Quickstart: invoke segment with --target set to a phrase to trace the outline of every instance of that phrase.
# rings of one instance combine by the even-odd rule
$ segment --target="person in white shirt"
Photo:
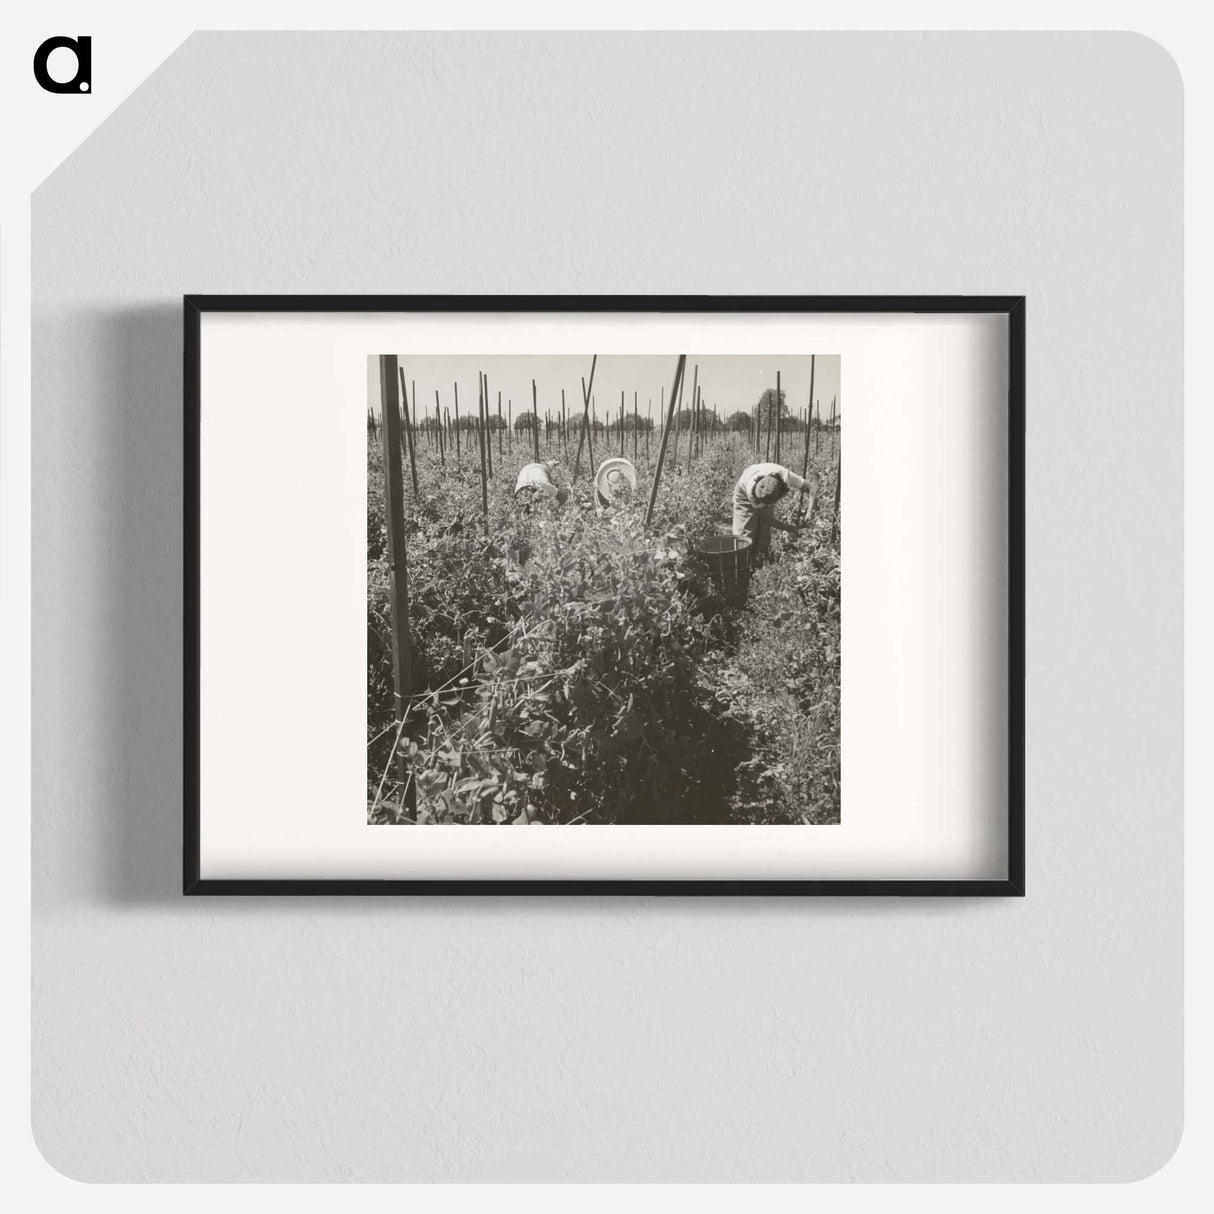
[[[792,490],[808,494],[810,499],[806,523],[812,514],[820,480],[816,473],[804,479],[781,465],[766,462],[749,466],[742,474],[735,487],[733,498],[733,535],[750,539],[752,559],[765,557],[769,549],[772,528],[795,534],[800,530],[799,526],[782,522],[775,517],[775,509],[780,500]]]

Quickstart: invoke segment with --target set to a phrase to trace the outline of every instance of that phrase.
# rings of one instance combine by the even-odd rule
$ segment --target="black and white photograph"
[[[371,825],[833,825],[841,822],[841,358],[825,350],[772,355],[419,354],[367,355],[367,528],[366,815]]]

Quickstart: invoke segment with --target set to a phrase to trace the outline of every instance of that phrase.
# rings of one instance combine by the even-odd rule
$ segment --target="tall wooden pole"
[[[652,398],[649,398],[647,405],[647,419],[646,442],[646,457],[648,465],[650,458],[650,437],[653,428],[652,417]]]
[[[402,368],[398,364],[405,431],[408,447],[410,462],[412,489],[415,500],[418,495],[418,483],[415,453],[415,436],[413,422],[410,413],[408,397],[405,391],[405,381]],[[414,382],[414,412],[416,412],[416,391]]]
[[[568,441],[567,413],[565,389],[561,388],[561,445],[564,456],[567,460]]]
[[[619,418],[620,457],[623,457],[625,453],[625,440],[624,427],[625,405],[625,395],[624,390],[621,390],[621,400]]]
[[[699,362],[691,375],[691,420],[687,422],[687,471],[691,472],[691,460],[696,444],[696,402],[699,397]],[[675,438],[676,443],[675,450],[679,449],[677,445],[677,432]]]
[[[476,423],[479,453],[482,490],[482,512],[486,530],[488,526],[488,519],[486,442],[487,436],[484,422],[487,415],[487,401],[486,397],[487,381],[482,377],[478,382],[478,412]]]
[[[401,424],[398,395],[398,366],[396,355],[380,355],[380,362],[386,535],[390,585],[390,603],[395,721],[403,721],[413,690],[410,642],[408,580],[404,519],[401,450]],[[409,780],[405,754],[397,753],[398,778],[403,786]]]
[[[837,542],[839,533],[839,519],[840,497],[841,475],[841,459],[836,466],[836,482],[834,500],[834,516],[832,524],[831,541],[832,546]]]
[[[482,423],[484,430],[484,443],[486,451],[487,473],[489,479],[493,478],[493,461],[490,424],[490,400],[487,375],[482,373],[483,388]]]
[[[503,425],[501,399],[501,392],[499,389],[497,397],[497,401],[498,437],[499,441],[498,445],[499,463],[503,453]]]
[[[671,402],[664,429],[644,523],[646,527],[650,525],[652,518],[660,483],[665,454],[673,422],[677,421],[676,402],[681,400],[681,392],[685,369],[686,355],[680,355],[677,365],[671,391]]]
[[[458,387],[458,382],[454,381],[454,410],[455,440],[457,464],[461,461],[462,447],[461,438],[459,430]]]
[[[781,374],[778,369],[775,404],[776,419],[775,440],[775,453],[774,458],[776,463],[780,464],[781,453],[782,412],[781,405]]]
[[[633,459],[634,465],[637,461],[638,455],[638,438],[639,422],[638,399],[638,392],[634,389],[634,419],[633,442]]]
[[[440,464],[445,467],[445,446],[439,394],[439,390],[435,389],[436,407],[436,426],[439,450],[440,454]]]
[[[533,396],[532,427],[534,458],[536,463],[540,462],[539,441],[539,424],[537,398],[537,389],[536,382],[533,378],[532,383]]]
[[[772,414],[769,402],[766,412],[766,419],[765,452],[764,456],[765,460],[770,461],[772,438]],[[764,399],[768,399],[769,388],[765,394]]]
[[[696,440],[697,402],[698,386],[694,385],[696,377],[693,373],[693,393],[691,401],[691,415],[688,428],[688,455],[687,468],[689,476],[691,472]],[[698,363],[695,369],[698,373]]]
[[[400,388],[404,448],[411,456],[412,450],[412,432],[409,399],[403,369],[398,360],[398,373]]]
[[[681,424],[683,382],[684,376],[680,376],[679,383],[678,406],[674,416],[675,420],[673,437],[672,460],[672,466],[677,468],[679,440]]]
[[[582,423],[572,478],[575,482],[579,473],[581,455],[584,442],[589,441],[588,457],[592,476],[594,467],[593,444],[593,437],[590,433],[590,421],[591,395],[597,363],[597,355],[593,355],[589,384],[582,377],[583,408]]]
[[[807,477],[809,452],[808,443],[808,434],[807,432],[803,460],[803,466],[801,475],[803,479]],[[810,399],[813,399],[815,372],[815,356],[811,354],[811,372]],[[796,524],[800,526],[802,511],[804,504],[804,494],[802,494],[799,501],[796,519]]]

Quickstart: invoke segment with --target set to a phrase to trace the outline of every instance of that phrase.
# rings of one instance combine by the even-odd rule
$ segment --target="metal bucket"
[[[750,538],[729,535],[710,538],[697,551],[706,563],[714,589],[729,604],[735,606],[744,605],[747,599],[750,576]]]

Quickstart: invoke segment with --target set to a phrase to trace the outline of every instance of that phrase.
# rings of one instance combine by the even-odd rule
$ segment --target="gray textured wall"
[[[1164,51],[1136,36],[587,36],[209,35],[193,37],[34,194],[34,1129],[43,1153],[61,1171],[86,1179],[1129,1180],[1158,1168],[1179,1140],[1181,1116],[1181,79]],[[1024,292],[1029,294],[1029,897],[1022,901],[184,901],[179,897],[181,548],[179,296],[184,292]],[[261,519],[269,560],[277,520]]]

